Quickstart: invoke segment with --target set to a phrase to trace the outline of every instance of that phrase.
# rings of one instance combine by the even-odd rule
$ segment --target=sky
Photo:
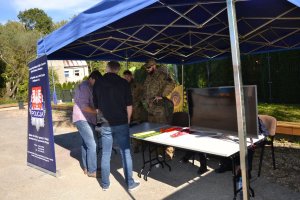
[[[58,22],[64,20],[70,20],[74,16],[100,2],[102,0],[0,0],[0,23],[5,24],[9,20],[18,21],[17,14],[21,11],[27,10],[31,8],[37,8],[41,9],[45,11],[49,17],[51,17],[54,22]]]

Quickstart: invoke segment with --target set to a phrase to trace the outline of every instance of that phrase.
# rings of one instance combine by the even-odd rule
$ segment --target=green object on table
[[[160,132],[152,131],[145,131],[147,132],[136,133],[132,135],[137,138],[142,139],[153,136],[160,134]]]

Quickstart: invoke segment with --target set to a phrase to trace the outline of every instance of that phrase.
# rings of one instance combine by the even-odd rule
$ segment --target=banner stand
[[[53,176],[57,177],[55,153],[53,128],[51,103],[50,92],[49,78],[48,71],[47,56],[43,56],[36,59],[29,63],[28,105],[28,124],[27,147],[27,165],[34,168],[42,171]]]
[[[54,173],[50,171],[40,167],[36,165],[32,164],[28,162],[27,161],[27,166],[34,168],[43,172],[47,174],[51,175],[55,177],[60,177],[61,175],[60,171],[58,170],[57,169],[56,173]]]

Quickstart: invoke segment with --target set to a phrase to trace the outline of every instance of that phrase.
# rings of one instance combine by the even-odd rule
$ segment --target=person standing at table
[[[75,91],[74,97],[73,116],[73,122],[77,128],[82,139],[81,151],[83,170],[85,175],[86,173],[90,177],[95,177],[96,179],[97,173],[97,156],[96,149],[97,147],[95,137],[96,114],[97,114],[95,107],[94,109],[93,99],[92,88],[96,81],[100,80],[102,75],[99,71],[94,71],[89,75],[88,79],[79,84]]]
[[[143,89],[143,84],[140,83],[134,80],[134,77],[131,71],[129,70],[125,70],[123,73],[123,78],[127,80],[130,85],[132,94],[133,112],[131,118],[131,124],[136,124],[146,121],[146,114],[144,108],[142,107]],[[136,139],[132,139],[133,152],[137,154],[140,150],[141,143],[137,140]]]
[[[152,59],[148,59],[144,65],[148,73],[148,74],[144,83],[144,88],[143,86],[144,91],[143,95],[144,97],[143,101],[143,105],[148,115],[148,122],[157,123],[162,123],[166,124],[171,122],[172,115],[174,107],[173,102],[165,97],[172,92],[175,87],[175,83],[168,74],[164,71],[157,68],[156,60]],[[165,150],[167,156],[172,160],[174,153],[174,147],[167,147]]]
[[[144,65],[148,73],[145,81],[143,87],[144,91],[144,95],[143,104],[147,111],[148,117],[148,122],[159,123],[170,123],[173,111],[173,106],[172,102],[166,96],[172,92],[175,87],[175,83],[172,79],[168,73],[161,69],[158,69],[155,59],[148,59]],[[170,105],[171,102],[171,108],[167,107]]]
[[[132,95],[133,111],[131,119],[131,122],[134,122],[139,123],[146,120],[145,114],[144,110],[142,106],[143,90],[143,84],[139,83],[140,82],[135,81],[134,77],[131,71],[129,70],[125,70],[123,73],[123,78],[127,80],[131,88]]]
[[[118,75],[120,68],[120,64],[114,60],[107,63],[106,72],[107,72],[100,81],[96,82],[94,93],[95,106],[102,111],[104,122],[103,120],[101,128],[102,142],[101,176],[101,186],[104,191],[108,190],[110,186],[110,181],[109,177],[110,173],[110,163],[113,141],[114,139],[119,147],[124,171],[125,181],[130,192],[136,189],[140,186],[139,182],[134,181],[132,169],[132,159],[130,149],[130,144],[129,125],[132,112],[132,97],[130,87],[127,81],[119,76]]]

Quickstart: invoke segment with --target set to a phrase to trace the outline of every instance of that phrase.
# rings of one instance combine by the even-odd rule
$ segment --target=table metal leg
[[[148,163],[149,161],[149,168],[147,172],[144,176],[144,180],[148,181],[147,180],[147,178],[153,167],[157,165],[158,164],[160,164],[164,169],[164,164],[168,165],[166,163],[165,164],[163,159],[163,161],[159,160],[159,156],[158,151],[159,145],[153,144],[151,145],[149,142],[148,146],[149,160],[145,162]],[[153,154],[154,150],[155,152],[155,156],[153,157],[152,158]]]
[[[142,147],[142,155],[143,165],[138,174],[138,177],[141,178],[141,174],[142,174],[145,167],[146,162],[145,159],[145,152],[146,148],[145,143],[144,141],[141,141]]]
[[[164,168],[165,164],[169,169],[170,172],[171,170],[171,166],[166,163],[165,160],[165,155],[163,152],[163,160],[160,160],[158,151],[159,145],[148,143],[147,143],[144,141],[142,141],[142,158],[143,164],[138,174],[138,177],[142,178],[141,177],[144,172],[144,180],[148,181],[147,180],[147,176],[148,177],[153,167],[159,164]],[[149,164],[149,168],[146,172],[145,169],[145,168],[148,163]],[[146,155],[144,154],[148,153],[148,157],[149,159],[147,161]],[[154,155],[152,154],[155,153]]]

